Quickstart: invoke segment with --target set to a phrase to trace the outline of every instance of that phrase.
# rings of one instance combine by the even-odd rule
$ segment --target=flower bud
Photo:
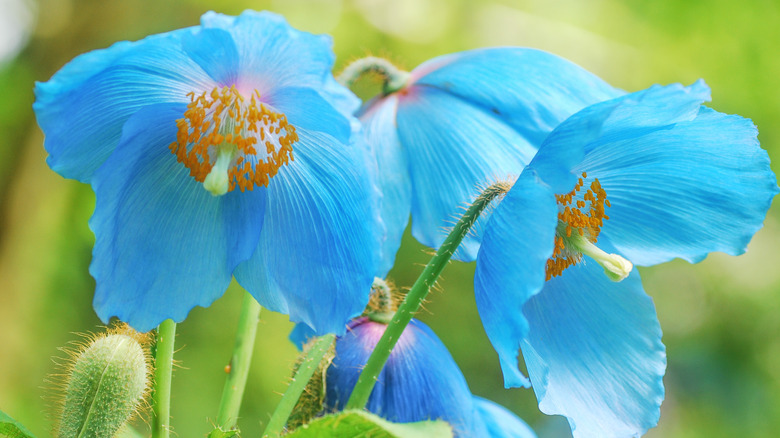
[[[86,343],[77,347],[77,351],[67,351],[71,356],[61,387],[65,390],[56,435],[59,438],[82,437],[111,437],[143,406],[151,370],[146,336],[135,332],[126,325],[108,333],[95,336]]]
[[[460,438],[489,436],[508,424],[513,426],[524,423],[515,417],[516,422],[510,422],[502,417],[501,421],[494,421],[497,417],[483,407],[489,402],[474,397],[470,391],[464,377],[446,348],[432,331],[420,321],[412,320],[399,339],[378,379],[366,407],[369,411],[383,417],[392,422],[403,423],[430,420],[444,420],[452,426],[455,436]],[[373,349],[385,330],[387,325],[364,318],[353,320],[347,333],[336,341],[336,355],[326,374],[326,393],[324,403],[326,410],[343,410],[361,371]],[[508,433],[500,436],[534,437],[532,432],[528,435]],[[513,415],[505,411],[504,417]]]

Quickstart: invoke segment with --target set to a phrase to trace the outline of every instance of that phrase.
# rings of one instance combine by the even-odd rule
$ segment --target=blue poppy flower
[[[383,277],[392,264],[411,211],[413,237],[427,246],[438,248],[446,236],[446,230],[456,223],[459,210],[474,200],[479,186],[516,172],[528,163],[547,134],[566,118],[588,105],[613,98],[624,93],[613,88],[597,77],[568,61],[543,51],[524,48],[488,48],[446,55],[427,61],[410,72],[404,86],[397,91],[369,102],[359,116],[365,127],[365,137],[377,158],[379,171],[378,182],[383,191],[382,210],[387,229],[386,245],[383,250],[383,268],[376,276]],[[455,258],[473,262],[478,248],[479,233],[472,233],[461,245]]]
[[[575,437],[638,436],[657,424],[660,405],[664,396],[665,349],[654,305],[644,291],[634,265],[649,266],[678,257],[697,263],[713,250],[740,255],[761,224],[778,187],[766,153],[758,146],[756,127],[747,119],[714,111],[700,105],[710,99],[708,87],[701,81],[687,88],[678,85],[658,86],[588,107],[569,118],[552,132],[490,217],[478,255],[475,288],[477,303],[485,329],[499,356],[507,387],[533,385],[542,412],[567,416]],[[530,381],[518,369],[518,350],[522,351]]]
[[[393,422],[402,423],[441,419],[448,422],[453,428],[456,437],[497,437],[532,438],[536,436],[524,422],[502,407],[471,394],[464,377],[446,348],[432,331],[420,321],[412,320],[399,339],[379,377],[366,406],[368,410]],[[336,341],[336,355],[327,372],[325,406],[329,410],[343,410],[363,367],[387,325],[361,317],[350,323],[350,330]]]
[[[49,166],[63,176],[92,184],[97,196],[96,208],[89,225],[97,236],[90,271],[97,283],[94,306],[102,321],[115,316],[146,332],[168,317],[180,322],[195,305],[208,306],[225,291],[233,275],[265,308],[289,314],[293,321],[302,321],[320,333],[343,332],[345,322],[364,309],[375,269],[380,223],[373,186],[366,165],[365,148],[357,144],[356,120],[350,116],[360,103],[355,96],[335,82],[330,72],[334,60],[330,38],[296,31],[277,15],[248,11],[236,17],[207,12],[197,26],[148,37],[136,42],[124,42],[77,57],[46,82],[36,84],[35,113],[44,134]]]

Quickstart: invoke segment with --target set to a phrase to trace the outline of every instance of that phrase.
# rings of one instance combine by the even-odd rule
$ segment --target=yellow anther
[[[242,190],[251,190],[258,185],[267,186],[270,179],[278,172],[279,168],[290,161],[293,151],[292,144],[299,140],[294,127],[289,124],[285,115],[277,113],[261,102],[259,92],[254,91],[248,104],[234,85],[230,87],[215,88],[208,93],[204,92],[199,95],[193,92],[186,94],[191,99],[182,117],[176,121],[178,130],[176,140],[169,148],[190,171],[190,175],[202,184],[213,171],[227,174],[218,177],[214,175],[210,177],[209,187],[221,187],[222,183],[217,184],[212,181],[227,181],[227,191],[232,191],[237,186]],[[259,157],[255,146],[259,142],[264,143],[266,154]],[[223,163],[214,170],[218,157],[222,157]],[[230,163],[225,162],[225,157],[230,157]],[[209,190],[216,194],[222,190]]]
[[[547,263],[546,275],[548,280],[553,277],[561,275],[565,269],[579,262],[584,254],[601,254],[590,248],[597,241],[604,221],[610,219],[605,213],[605,207],[611,207],[606,192],[597,178],[590,183],[589,187],[584,193],[580,193],[587,179],[587,173],[584,171],[572,191],[562,195],[556,195],[556,199],[560,207],[558,215],[559,225],[556,234],[554,251]]]

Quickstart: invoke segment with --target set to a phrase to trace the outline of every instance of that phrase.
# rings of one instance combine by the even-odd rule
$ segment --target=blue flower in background
[[[472,395],[462,374],[446,348],[432,331],[425,324],[413,319],[403,333],[391,354],[368,401],[366,409],[393,422],[404,423],[435,419],[447,421],[453,428],[456,437],[532,438],[536,436],[524,422],[502,407],[492,402]],[[325,407],[330,410],[342,410],[365,364],[387,325],[360,317],[350,324],[350,330],[336,342],[336,356],[327,372]]]
[[[376,275],[382,278],[392,264],[411,211],[413,236],[423,244],[438,248],[446,236],[446,230],[456,222],[460,209],[470,203],[479,192],[479,186],[517,172],[529,163],[544,138],[563,120],[588,105],[610,99],[622,94],[592,74],[561,58],[539,50],[520,48],[490,48],[452,54],[429,60],[413,70],[400,90],[370,102],[360,111],[367,141],[378,161],[378,180],[383,192],[382,212],[387,228],[386,244],[383,250],[383,268]],[[479,233],[472,233],[462,244],[456,257],[472,262],[477,254]]]
[[[507,387],[533,385],[542,412],[567,416],[575,437],[639,436],[657,423],[664,393],[665,351],[654,305],[644,291],[634,265],[649,266],[678,257],[696,263],[713,250],[740,255],[761,225],[778,187],[766,153],[759,147],[755,125],[742,117],[718,113],[700,104],[710,99],[708,87],[701,81],[689,87],[658,86],[588,107],[568,119],[552,132],[489,219],[477,260],[475,284],[477,302],[485,329],[499,355]],[[518,350],[522,350],[530,381],[517,369]]]
[[[266,308],[289,314],[293,321],[302,321],[320,333],[343,332],[346,321],[364,309],[373,278],[381,225],[363,148],[355,143],[357,121],[350,116],[360,103],[355,96],[335,82],[330,73],[333,61],[330,38],[296,31],[277,15],[247,11],[236,18],[207,12],[200,25],[128,42],[78,56],[45,83],[37,83],[34,109],[45,138],[51,168],[63,176],[92,184],[97,196],[96,208],[89,225],[97,236],[90,271],[97,283],[94,308],[104,322],[114,315],[145,332],[168,317],[180,322],[195,305],[208,306],[226,290],[232,275]]]

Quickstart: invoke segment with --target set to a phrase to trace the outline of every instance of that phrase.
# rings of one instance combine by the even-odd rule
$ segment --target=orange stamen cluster
[[[574,232],[596,244],[604,220],[610,219],[605,213],[605,207],[611,207],[605,191],[596,177],[580,200],[578,194],[584,185],[584,179],[587,179],[587,173],[583,172],[577,183],[572,191],[563,195],[554,195],[560,207],[558,215],[558,223],[565,226],[565,236],[556,233],[553,255],[547,262],[546,269],[546,279],[561,275],[565,269],[579,262],[583,256],[578,252],[566,250],[566,238],[570,238]],[[560,224],[558,230],[562,230]]]
[[[285,115],[273,111],[259,101],[260,96],[256,89],[248,104],[235,87],[214,88],[211,92],[197,95],[193,92],[188,93],[190,100],[183,118],[177,120],[177,140],[168,147],[189,170],[191,176],[202,183],[213,167],[219,148],[228,145],[234,145],[238,152],[235,162],[228,171],[229,192],[237,186],[242,190],[251,190],[256,186],[267,186],[271,177],[275,176],[281,166],[293,159],[291,146],[299,139],[294,127],[288,123]],[[259,157],[257,151],[258,143],[265,147],[266,158]]]

